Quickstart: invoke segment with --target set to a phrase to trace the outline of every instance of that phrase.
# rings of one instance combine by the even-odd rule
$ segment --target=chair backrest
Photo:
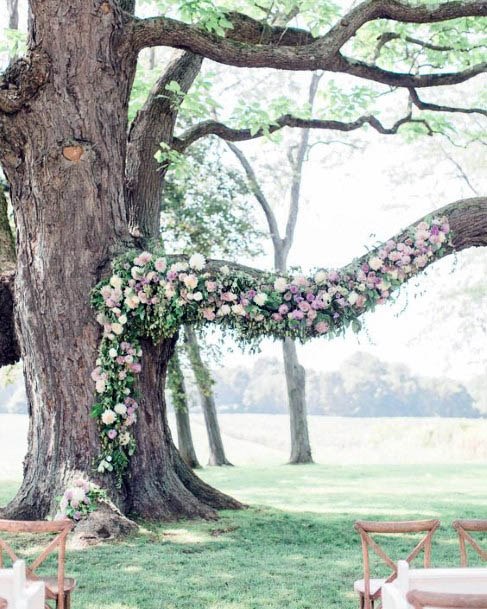
[[[57,582],[59,594],[57,601],[57,609],[64,609],[64,596],[65,552],[67,536],[74,527],[74,523],[70,520],[44,521],[24,521],[4,520],[0,519],[0,532],[7,533],[10,535],[19,533],[40,534],[55,534],[55,536],[35,559],[28,564],[26,562],[26,574],[28,579],[35,580],[39,579],[35,572],[51,553],[57,551],[58,555],[57,574]],[[0,536],[0,568],[3,568],[3,553],[5,552],[10,558],[14,562],[19,559],[9,542],[8,542]]]
[[[471,594],[443,593],[429,592],[413,590],[407,593],[407,601],[416,609],[422,609],[425,607],[440,609],[487,609],[487,594]]]
[[[354,528],[361,536],[364,572],[364,593],[365,609],[369,609],[371,605],[370,581],[371,577],[370,560],[369,550],[371,549],[391,570],[390,576],[386,579],[385,584],[393,581],[397,576],[397,564],[371,536],[375,534],[398,535],[421,533],[426,533],[406,557],[401,557],[409,564],[424,550],[424,568],[430,567],[431,558],[431,546],[433,533],[440,527],[440,521],[436,519],[431,520],[411,521],[357,521]],[[376,597],[381,595],[377,593]]]
[[[471,546],[483,561],[487,561],[487,551],[483,550],[477,541],[472,537],[471,532],[487,532],[487,519],[483,519],[463,520],[459,519],[454,521],[452,524],[453,528],[457,531],[459,539],[460,553],[460,561],[462,567],[466,567],[468,563],[467,550],[467,543]]]

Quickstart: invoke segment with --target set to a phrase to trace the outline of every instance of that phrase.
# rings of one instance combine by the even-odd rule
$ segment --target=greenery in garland
[[[141,369],[142,352],[139,338],[150,338],[155,342],[174,336],[183,323],[198,324],[213,322],[232,332],[239,341],[249,343],[266,336],[281,339],[287,336],[304,342],[318,336],[333,337],[351,325],[356,332],[360,329],[359,316],[387,300],[393,291],[432,262],[452,249],[450,228],[446,218],[433,218],[417,225],[409,232],[375,249],[364,259],[358,260],[342,270],[316,270],[310,278],[300,274],[291,277],[273,273],[264,273],[236,266],[231,269],[226,265],[207,261],[202,254],[193,254],[189,259],[148,252],[131,252],[113,262],[113,274],[97,286],[93,293],[92,302],[103,331],[96,368],[92,374],[98,396],[92,412],[99,422],[102,450],[98,465],[98,473],[113,472],[119,484],[136,448],[132,429],[137,419],[138,403],[135,398],[134,386]]]

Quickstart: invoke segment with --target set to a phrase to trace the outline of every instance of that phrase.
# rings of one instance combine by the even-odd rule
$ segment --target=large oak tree
[[[89,304],[90,289],[109,272],[111,259],[129,248],[140,247],[159,234],[159,212],[165,173],[153,158],[162,141],[180,153],[201,137],[213,134],[231,141],[240,141],[261,135],[260,130],[235,128],[209,118],[175,135],[178,104],[165,94],[167,85],[175,80],[183,93],[189,90],[205,58],[232,66],[301,71],[318,70],[343,74],[410,91],[411,110],[389,128],[375,116],[365,115],[350,121],[282,115],[270,130],[287,126],[351,131],[366,124],[382,133],[393,133],[410,122],[426,124],[418,112],[462,111],[482,115],[486,111],[476,108],[456,109],[423,100],[419,90],[462,83],[486,71],[485,62],[436,69],[428,63],[407,70],[380,67],[380,50],[395,39],[387,29],[387,24],[445,24],[464,17],[481,18],[487,14],[487,1],[459,1],[412,3],[389,0],[364,0],[320,34],[276,23],[271,10],[261,20],[242,13],[217,11],[208,22],[189,24],[167,16],[136,18],[131,0],[30,0],[31,13],[28,52],[7,69],[0,82],[0,163],[9,182],[17,235],[15,272],[11,271],[13,252],[1,256],[4,271],[0,285],[1,365],[15,360],[20,345],[30,410],[29,447],[21,489],[4,512],[8,517],[41,518],[54,509],[55,499],[74,475],[86,474],[93,478],[93,461],[98,451],[98,430],[90,414],[94,394],[89,374],[94,367],[100,331]],[[181,459],[172,442],[164,406],[164,380],[173,340],[154,345],[145,340],[143,370],[140,378],[141,406],[136,435],[138,447],[121,490],[106,478],[102,480],[123,512],[151,518],[213,517],[217,508],[239,507],[239,503],[201,482]],[[145,47],[168,46],[180,50],[164,68],[148,99],[128,129],[128,105],[139,54]],[[487,244],[487,199],[479,198],[453,203],[441,211],[449,217],[456,250]],[[368,61],[350,55],[349,43],[365,27],[376,22],[381,28],[376,58]],[[404,44],[425,49],[435,45],[417,35],[400,38]],[[2,243],[9,242],[7,225],[1,220]],[[439,44],[437,51],[450,58],[451,47]],[[462,26],[476,28],[476,19],[464,21]],[[15,309],[15,333],[12,329],[12,301]],[[291,19],[299,13],[298,4],[287,17]]]

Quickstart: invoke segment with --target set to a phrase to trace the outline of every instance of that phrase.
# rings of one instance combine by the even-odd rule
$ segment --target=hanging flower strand
[[[137,420],[138,405],[134,392],[135,379],[141,370],[142,352],[139,339],[145,337],[156,341],[173,336],[183,323],[201,324],[212,322],[232,331],[241,342],[250,342],[268,335],[280,339],[287,337],[303,342],[318,336],[334,337],[351,324],[355,331],[360,329],[359,316],[387,300],[393,291],[432,262],[452,250],[451,233],[447,218],[440,217],[421,222],[398,240],[391,240],[372,252],[365,262],[361,260],[341,270],[317,270],[311,278],[300,274],[291,277],[270,273],[253,273],[251,269],[232,271],[226,266],[208,264],[202,255],[196,253],[187,260],[156,255],[148,252],[127,254],[114,262],[112,276],[98,285],[93,292],[92,303],[98,313],[97,320],[103,327],[103,337],[100,345],[97,366],[92,375],[98,398],[92,412],[99,424],[102,450],[98,464],[99,473],[114,472],[119,483],[136,448],[133,427]]]

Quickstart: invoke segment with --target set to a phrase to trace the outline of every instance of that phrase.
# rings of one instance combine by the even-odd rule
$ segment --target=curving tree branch
[[[344,57],[339,52],[345,43],[352,38],[362,25],[376,19],[389,19],[410,23],[430,23],[469,16],[487,16],[487,2],[446,2],[434,7],[425,7],[392,0],[367,0],[348,13],[323,36],[315,38],[303,30],[271,26],[237,13],[230,13],[229,17],[234,23],[234,27],[227,30],[224,37],[215,35],[194,25],[190,25],[165,17],[158,17],[147,19],[131,19],[129,26],[129,37],[136,51],[149,46],[171,46],[195,52],[218,62],[241,67],[265,67],[290,70],[324,70],[351,74],[393,86],[410,87],[435,86],[462,82],[486,70],[485,63],[457,73],[443,73],[416,75],[390,72],[371,65]]]
[[[396,134],[402,125],[409,123],[419,123],[424,125],[431,136],[433,133],[426,120],[412,117],[410,113],[396,122],[390,127],[386,127],[375,117],[371,115],[362,116],[354,121],[348,122],[333,120],[311,119],[304,119],[287,114],[282,116],[265,129],[260,129],[254,132],[249,129],[238,129],[229,127],[218,121],[212,120],[204,121],[195,125],[187,130],[181,135],[173,139],[173,148],[181,152],[196,141],[210,135],[215,135],[229,142],[245,141],[261,137],[269,133],[273,133],[285,127],[311,129],[332,130],[346,132],[357,130],[367,124],[380,133],[386,135]]]
[[[177,81],[183,94],[187,92],[200,70],[203,58],[191,53],[176,51],[162,74],[151,91],[143,107],[137,114],[131,126],[128,137],[126,176],[126,190],[129,220],[132,233],[136,236],[155,237],[159,236],[159,212],[165,169],[155,160],[154,155],[162,142],[171,143],[181,100],[165,89],[171,81]]]
[[[424,101],[420,99],[418,93],[413,89],[409,89],[409,93],[411,101],[418,109],[423,110],[427,110],[439,112],[456,113],[477,114],[481,114],[487,117],[487,110],[480,108],[463,108],[440,105]]]
[[[408,73],[392,72],[362,61],[357,60],[338,54],[333,65],[328,68],[329,71],[347,74],[368,80],[394,87],[413,88],[420,88],[453,85],[465,82],[487,71],[487,62],[483,62],[465,70],[457,72],[449,72],[422,74],[417,75]]]

